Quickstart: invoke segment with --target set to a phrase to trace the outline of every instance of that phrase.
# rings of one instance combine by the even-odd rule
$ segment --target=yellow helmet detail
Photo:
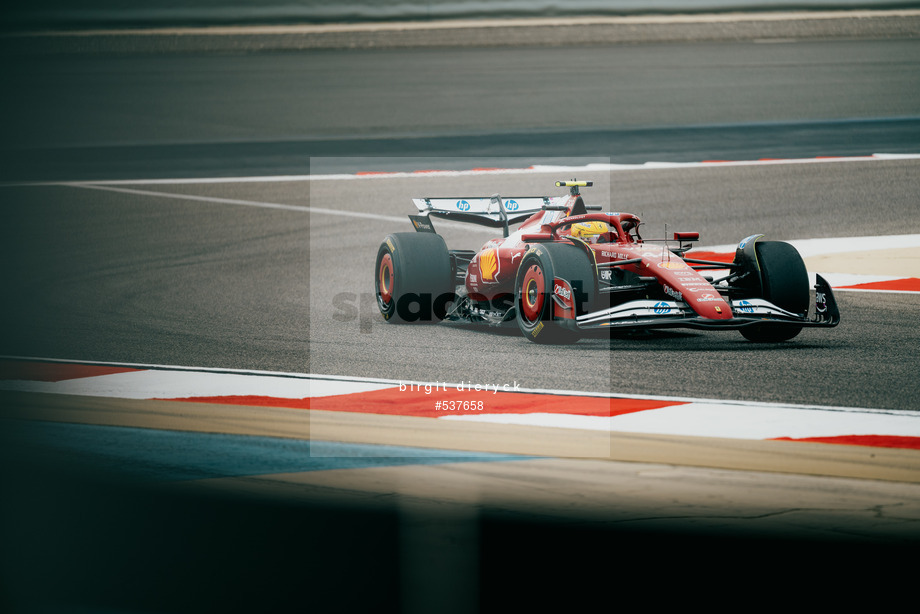
[[[571,225],[571,236],[580,238],[595,236],[606,234],[609,230],[608,223],[597,221],[591,221],[587,222],[582,222]]]

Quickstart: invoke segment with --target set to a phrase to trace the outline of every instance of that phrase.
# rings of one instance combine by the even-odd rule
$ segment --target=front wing
[[[830,285],[818,274],[815,287],[815,308],[811,317],[787,311],[763,299],[743,299],[730,301],[733,317],[729,319],[715,320],[698,316],[684,301],[664,300],[636,300],[576,317],[575,324],[578,329],[628,328],[690,328],[714,330],[732,330],[765,323],[804,327],[834,327],[840,322],[839,310]]]

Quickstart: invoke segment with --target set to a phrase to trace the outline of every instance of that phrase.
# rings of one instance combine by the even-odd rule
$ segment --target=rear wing
[[[503,199],[497,194],[490,197],[447,198],[417,198],[412,200],[420,214],[503,229],[506,237],[509,233],[509,225],[525,221],[536,212],[548,210],[564,210],[565,206],[556,202],[563,202],[565,198],[545,197],[527,197]]]
[[[524,221],[538,211],[566,211],[569,197],[526,197],[502,199],[497,193],[489,197],[461,197],[417,198],[412,200],[421,215],[409,216],[417,230],[424,232],[434,232],[433,227],[424,218],[432,216],[503,229],[504,236],[509,237],[509,225]],[[585,206],[579,194],[579,187],[593,187],[593,181],[582,181],[572,180],[555,182],[556,187],[568,187],[570,196],[577,197],[573,206],[571,214],[584,214],[588,209],[601,210],[600,206]]]

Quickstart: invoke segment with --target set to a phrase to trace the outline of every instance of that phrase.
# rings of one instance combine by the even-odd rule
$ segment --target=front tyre
[[[541,344],[573,344],[580,338],[572,322],[564,322],[554,317],[554,279],[559,278],[570,280],[580,293],[586,281],[594,282],[587,265],[587,260],[574,246],[546,244],[526,253],[517,272],[515,284],[515,301],[516,321],[521,332],[530,341]],[[554,253],[556,257],[550,257],[550,252]]]
[[[375,263],[375,288],[377,305],[385,321],[397,323],[414,323],[437,322],[443,319],[454,296],[452,287],[453,277],[448,249],[442,237],[438,234],[409,232],[389,234],[379,247]]]
[[[774,241],[756,242],[755,248],[760,270],[763,298],[784,310],[803,315],[807,315],[810,297],[808,275],[806,267],[798,251],[788,243]],[[754,342],[780,342],[792,339],[801,332],[802,326],[764,323],[741,328],[740,333],[747,339]]]

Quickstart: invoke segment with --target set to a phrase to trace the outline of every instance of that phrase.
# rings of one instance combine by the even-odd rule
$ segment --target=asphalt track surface
[[[527,388],[598,391],[915,410],[917,329],[908,314],[915,308],[916,295],[837,293],[845,318],[835,330],[805,330],[791,346],[750,345],[739,334],[685,331],[585,340],[567,351],[526,344],[515,327],[495,329],[446,325],[417,328],[387,325],[378,318],[372,292],[372,261],[385,234],[410,230],[411,196],[555,193],[553,173],[538,174],[211,183],[26,186],[3,188],[15,222],[4,225],[11,296],[21,297],[7,306],[5,355],[327,374],[434,382],[518,383]],[[586,197],[610,210],[633,210],[647,221],[646,237],[664,236],[665,228],[699,229],[707,245],[731,244],[759,231],[777,240],[853,236],[855,252],[878,247],[865,237],[915,233],[916,160],[890,161],[620,171],[590,176],[597,184]],[[488,231],[444,225],[441,230],[451,248],[476,249],[492,236]],[[356,214],[375,214],[372,234]]]
[[[634,46],[595,49],[405,52],[30,58],[12,71],[22,96],[5,102],[6,117],[17,117],[4,150],[2,248],[6,279],[2,355],[446,381],[516,382],[534,387],[916,410],[917,295],[839,292],[843,322],[835,330],[805,331],[791,344],[752,346],[736,334],[684,332],[583,341],[571,348],[536,348],[515,332],[452,326],[386,327],[368,306],[372,259],[385,233],[408,229],[409,197],[435,194],[545,193],[559,176],[534,175],[145,183],[144,179],[510,166],[543,161],[686,161],[917,152],[918,42],[873,40]],[[744,586],[758,594],[783,584],[781,601],[825,575],[856,573],[866,584],[859,597],[898,593],[908,569],[894,560],[917,546],[916,484],[684,467],[674,459],[646,465],[574,459],[536,464],[475,463],[424,474],[361,475],[335,473],[235,485],[208,497],[195,489],[151,488],[107,471],[88,477],[80,464],[22,444],[27,432],[6,421],[4,455],[5,525],[16,556],[5,556],[3,598],[12,605],[137,610],[296,609],[309,601],[345,611],[383,603],[417,611],[448,602],[458,611],[489,609],[510,594],[522,602],[599,595],[615,578],[646,590]],[[917,233],[918,161],[883,161],[618,171],[595,176],[590,199],[643,216],[649,230],[700,230],[704,245],[729,244],[757,231],[778,239],[849,237],[863,250],[862,237]],[[142,428],[166,428],[177,412],[160,406],[5,397],[9,408],[151,416]],[[252,413],[203,408],[188,411],[200,431],[224,433],[228,425],[252,423]],[[447,226],[440,229],[452,246],[476,248],[489,236]],[[296,423],[289,412],[268,415],[245,430]],[[835,602],[837,588],[824,583],[819,602]],[[371,224],[343,212],[378,215]],[[374,426],[380,432],[400,432],[396,423]],[[566,587],[534,595],[535,585]],[[759,525],[754,518],[793,519]]]
[[[920,135],[918,68],[920,47],[915,39],[873,40],[785,40],[546,47],[276,51],[232,53],[11,54],[4,71],[10,93],[0,110],[11,120],[4,137],[2,180],[120,179],[291,174],[308,174],[310,157],[368,158],[343,165],[342,170],[359,171],[379,157],[408,158],[401,169],[413,171],[420,158],[474,158],[483,166],[494,166],[493,157],[523,156],[531,161],[576,157],[630,163],[800,157],[913,152]]]

